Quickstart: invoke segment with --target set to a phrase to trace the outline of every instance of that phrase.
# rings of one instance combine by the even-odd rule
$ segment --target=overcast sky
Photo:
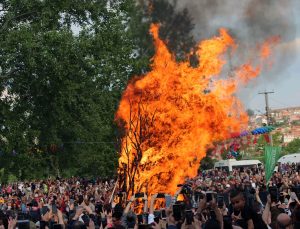
[[[268,77],[263,76],[269,73],[263,73],[260,77],[260,83],[249,90],[248,97],[246,98],[241,97],[244,102],[246,107],[255,110],[259,110],[264,113],[265,107],[265,101],[263,95],[258,95],[258,92],[265,91],[274,91],[274,94],[269,94],[269,106],[272,108],[280,108],[294,106],[300,106],[300,12],[300,0],[290,0],[293,2],[293,6],[295,25],[296,34],[295,39],[291,41],[285,45],[292,47],[295,51],[293,60],[288,61],[283,71],[279,72],[274,72],[276,80],[272,80]]]

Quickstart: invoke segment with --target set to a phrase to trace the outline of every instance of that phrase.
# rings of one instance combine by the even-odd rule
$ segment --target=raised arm
[[[263,221],[267,224],[265,225],[269,225],[271,222],[271,210],[270,212],[271,204],[271,199],[270,195],[268,195],[267,200],[267,202],[264,210],[262,216]]]
[[[134,195],[133,194],[128,202],[126,207],[124,211],[124,214],[128,213],[130,209],[132,202],[136,200],[134,199],[136,199]]]

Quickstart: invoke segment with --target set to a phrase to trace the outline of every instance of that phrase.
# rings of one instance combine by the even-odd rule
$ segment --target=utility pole
[[[265,106],[266,112],[267,124],[268,126],[271,125],[270,109],[269,107],[268,94],[271,94],[275,92],[272,91],[267,91],[263,92],[259,92],[258,94],[264,94],[265,96],[265,100],[266,108]]]
[[[275,92],[273,91],[267,91],[263,92],[259,92],[258,94],[264,94],[265,96],[265,100],[266,108],[265,106],[266,111],[267,125],[267,126],[271,125],[270,109],[269,107],[268,94],[271,94]],[[270,143],[271,146],[273,146],[272,136],[271,133],[269,133]]]

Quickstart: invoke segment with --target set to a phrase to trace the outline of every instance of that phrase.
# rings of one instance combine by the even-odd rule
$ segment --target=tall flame
[[[159,26],[153,24],[150,31],[153,35],[156,49],[152,64],[152,70],[144,76],[134,78],[125,90],[116,115],[116,121],[122,120],[125,130],[125,135],[122,140],[122,148],[119,160],[119,168],[120,172],[126,173],[126,180],[127,188],[132,192],[144,191],[150,194],[161,192],[175,193],[177,185],[184,182],[185,178],[196,176],[200,160],[204,157],[208,145],[216,141],[228,138],[231,132],[240,131],[247,127],[248,118],[240,101],[234,96],[240,84],[246,83],[261,73],[263,60],[254,66],[250,62],[237,67],[232,77],[224,77],[223,69],[226,62],[225,55],[229,50],[233,54],[238,47],[234,40],[225,29],[220,29],[220,35],[211,39],[202,41],[197,48],[197,52],[200,62],[198,67],[191,67],[188,62],[177,63],[163,41],[158,36]],[[270,57],[270,44],[265,42],[257,53],[259,59],[266,59]]]

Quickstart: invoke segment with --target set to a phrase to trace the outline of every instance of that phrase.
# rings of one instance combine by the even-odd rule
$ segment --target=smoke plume
[[[298,40],[296,38],[296,25],[294,13],[296,12],[295,7],[300,7],[300,3],[296,0],[287,1],[271,0],[232,0],[228,1],[220,0],[177,0],[177,9],[187,8],[194,21],[195,26],[194,35],[197,40],[202,40],[217,34],[217,30],[221,27],[227,28],[230,32],[239,42],[239,52],[236,59],[231,59],[230,61],[233,69],[241,59],[243,61],[251,56],[251,53],[244,51],[273,36],[279,36],[281,40],[280,44],[275,49],[271,68],[264,71],[262,76],[253,81],[248,87],[250,89],[259,84],[266,83],[277,80],[286,79],[286,76],[282,75],[285,69],[292,64],[296,56]],[[245,90],[241,93],[242,99],[247,101],[248,93],[254,93],[253,90]]]

